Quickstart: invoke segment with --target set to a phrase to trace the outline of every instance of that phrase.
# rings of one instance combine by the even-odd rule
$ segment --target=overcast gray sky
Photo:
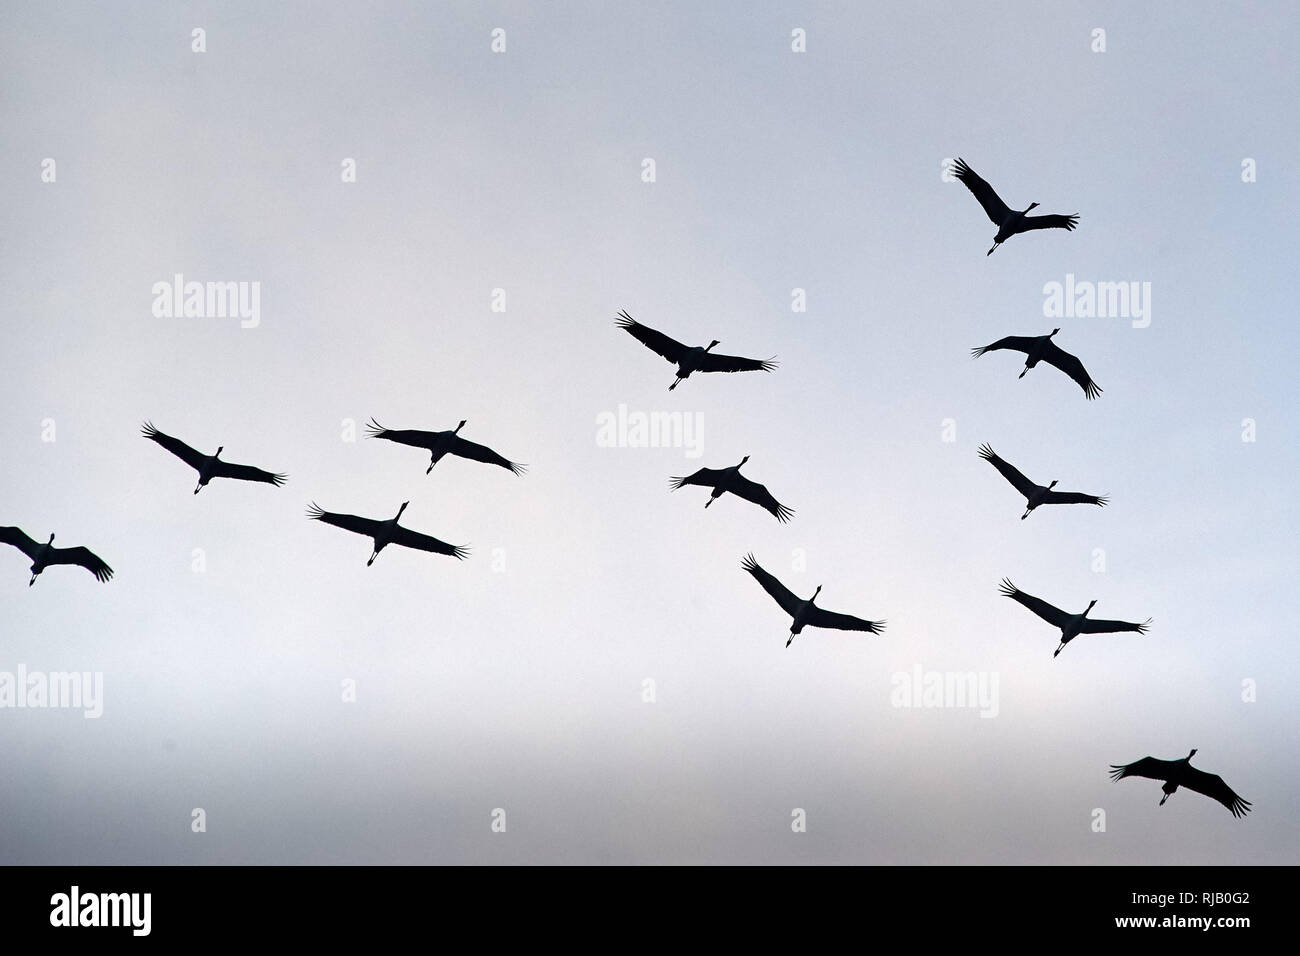
[[[0,380],[0,523],[94,549],[117,570],[106,586],[76,568],[52,568],[29,590],[24,555],[0,548],[0,670],[103,672],[105,712],[0,709],[0,862],[13,863],[570,862],[1295,863],[1296,305],[1296,9],[1209,4],[824,4],[180,3],[5,3],[0,48],[3,370]],[[1160,807],[1156,781],[1109,782],[1106,765],[1192,749],[1256,808],[1245,821],[1186,791]],[[618,309],[679,339],[782,363],[774,374],[697,375],[669,394],[673,368],[612,324]],[[393,428],[454,428],[532,467],[527,476],[448,458],[426,478],[421,452],[345,434],[372,415]],[[1015,207],[1081,215],[1078,231],[1020,235],[986,258],[994,229],[962,185],[941,179],[944,159],[961,155]],[[474,550],[466,562],[391,547],[368,569],[369,541],[304,518],[307,502],[382,519],[410,500],[402,523]],[[179,273],[188,280],[260,282],[260,320],[154,317],[152,286]],[[1043,288],[1067,278],[1151,283],[1150,320],[1045,317]],[[784,649],[789,620],[739,565],[748,551],[796,592],[832,609],[890,622],[883,636],[810,630]],[[999,713],[892,706],[892,675],[921,670],[997,675]],[[1068,610],[1155,623],[1148,635],[1083,636],[1053,661],[1054,630],[996,591],[1001,577]],[[970,360],[970,347],[1054,328],[1106,391],[1095,403],[1050,367],[1016,378],[1022,362],[1005,351]],[[667,478],[748,456],[747,473],[798,512],[789,526],[730,496],[704,511],[705,490],[668,491]],[[619,410],[684,413],[702,425],[700,449],[601,447],[596,422]],[[284,488],[218,480],[195,497],[193,471],[138,434],[143,419],[205,451],[290,474]],[[1021,522],[1022,498],[975,453],[985,440],[1033,479],[1112,497],[1110,507],[1047,507]]]

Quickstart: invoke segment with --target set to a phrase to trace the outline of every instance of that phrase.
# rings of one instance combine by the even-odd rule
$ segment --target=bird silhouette
[[[1027,357],[1024,368],[1018,377],[1022,378],[1041,361],[1059,369],[1080,385],[1089,400],[1097,398],[1102,390],[1092,379],[1078,358],[1055,345],[1051,340],[1061,330],[1057,328],[1048,334],[1034,337],[1022,336],[1008,336],[986,346],[972,349],[972,357],[977,358],[987,352],[998,350],[1013,350],[1025,353]]]
[[[989,218],[998,229],[993,245],[985,256],[990,255],[1000,244],[1016,234],[1039,229],[1060,228],[1071,231],[1077,226],[1078,214],[1031,216],[1027,214],[1038,206],[1037,202],[1031,203],[1024,211],[1014,211],[1007,206],[988,183],[974,172],[962,159],[958,159],[951,169],[952,174],[966,186],[979,202]]]
[[[1021,591],[1008,579],[1003,578],[1000,593],[1015,600],[1047,622],[1061,630],[1060,644],[1052,655],[1054,659],[1067,644],[1080,634],[1130,632],[1145,634],[1151,620],[1138,624],[1114,620],[1091,619],[1086,617],[1098,600],[1092,600],[1084,611],[1078,614],[1071,614],[1055,607],[1043,600]]]
[[[459,436],[459,431],[467,424],[467,420],[461,420],[455,429],[446,431],[396,430],[388,429],[380,425],[372,418],[367,426],[368,437],[382,439],[429,451],[431,456],[426,475],[430,473],[434,467],[444,456],[448,455],[495,465],[506,469],[519,476],[526,472],[527,466],[509,460],[487,447],[468,440]]]
[[[671,488],[675,490],[687,485],[699,485],[713,488],[705,504],[705,508],[727,492],[759,505],[784,523],[794,514],[793,510],[779,503],[764,486],[739,474],[739,470],[749,459],[748,454],[736,465],[723,469],[702,468],[693,474],[685,477],[675,477],[671,479]]]
[[[1116,782],[1127,777],[1136,776],[1164,781],[1163,792],[1159,805],[1163,806],[1170,796],[1182,787],[1212,798],[1222,804],[1236,817],[1243,817],[1250,811],[1251,803],[1243,799],[1228,786],[1221,777],[1190,766],[1190,760],[1198,751],[1193,748],[1186,758],[1171,761],[1158,759],[1148,756],[1127,765],[1111,765],[1111,779]]]
[[[467,546],[455,546],[424,534],[413,531],[397,524],[401,516],[409,504],[408,500],[402,504],[394,517],[387,520],[379,520],[325,511],[313,502],[307,512],[307,517],[371,538],[373,542],[373,551],[366,565],[371,566],[381,551],[390,544],[465,559],[469,553]]]
[[[199,472],[198,482],[194,490],[195,495],[213,478],[227,478],[268,483],[277,486],[282,485],[287,477],[283,474],[273,473],[248,465],[235,464],[218,459],[225,446],[220,446],[212,456],[204,455],[180,440],[161,432],[149,422],[145,422],[142,435],[158,444]]]
[[[678,367],[677,377],[669,387],[670,391],[694,372],[709,372],[770,371],[778,366],[774,360],[759,360],[721,354],[710,351],[721,342],[714,340],[706,347],[693,347],[687,346],[656,330],[638,322],[622,310],[615,324],[625,329],[636,339]]]
[[[763,588],[792,619],[791,631],[785,646],[789,647],[794,638],[807,626],[832,629],[860,631],[878,634],[884,629],[886,621],[869,621],[845,614],[833,612],[815,606],[815,599],[822,589],[820,585],[808,600],[799,599],[776,578],[759,565],[751,553],[743,558],[742,567],[753,576]]]
[[[1027,518],[1032,511],[1043,504],[1070,504],[1081,503],[1105,506],[1109,499],[1104,496],[1096,496],[1075,492],[1057,492],[1053,490],[1058,483],[1055,479],[1047,486],[1040,486],[1029,480],[1017,469],[995,454],[990,446],[986,443],[980,446],[979,453],[980,457],[990,462],[1006,479],[1018,491],[1026,498],[1026,509],[1021,519]]]
[[[56,535],[52,532],[45,543],[37,542],[17,527],[0,527],[0,542],[14,546],[32,560],[29,588],[44,569],[54,565],[78,565],[88,570],[101,582],[110,581],[114,571],[100,558],[84,546],[61,548],[52,545]]]

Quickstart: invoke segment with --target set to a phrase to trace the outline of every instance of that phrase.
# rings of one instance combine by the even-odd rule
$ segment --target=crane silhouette
[[[1163,792],[1159,805],[1163,806],[1170,796],[1182,787],[1212,798],[1222,804],[1236,817],[1243,817],[1250,811],[1251,803],[1242,798],[1230,788],[1220,776],[1191,767],[1190,760],[1198,751],[1193,748],[1187,757],[1177,760],[1162,760],[1148,756],[1127,765],[1111,765],[1111,779],[1116,782],[1127,777],[1136,776],[1164,781]]]
[[[1098,600],[1091,601],[1086,609],[1078,614],[1070,614],[1016,588],[1009,579],[1003,578],[1000,593],[1015,600],[1047,622],[1061,630],[1060,644],[1052,655],[1054,659],[1067,644],[1080,634],[1130,632],[1145,634],[1151,619],[1139,624],[1113,620],[1091,619],[1086,617]]]
[[[619,327],[627,330],[633,337],[670,362],[678,366],[677,377],[669,387],[670,391],[694,372],[709,372],[770,371],[778,366],[774,360],[759,360],[721,354],[710,351],[721,342],[714,340],[706,347],[693,347],[687,346],[656,330],[638,322],[622,310],[616,323]]]
[[[367,425],[368,437],[382,439],[429,451],[431,456],[426,475],[430,473],[435,465],[446,455],[450,455],[502,467],[519,476],[526,472],[527,466],[507,459],[486,446],[473,442],[459,436],[459,432],[468,422],[462,419],[455,429],[437,432],[416,430],[394,430],[383,427],[372,418]]]
[[[693,474],[685,477],[675,477],[671,479],[671,488],[675,490],[687,485],[699,485],[713,488],[705,504],[706,508],[724,494],[728,492],[760,506],[784,523],[794,514],[793,510],[779,503],[771,494],[765,486],[740,475],[739,470],[749,459],[748,454],[736,465],[723,469],[702,468]]]
[[[1039,229],[1060,228],[1071,231],[1077,226],[1078,214],[1031,216],[1027,214],[1038,206],[1037,202],[1032,203],[1023,211],[1013,211],[1001,199],[987,181],[978,176],[963,159],[959,158],[951,168],[951,173],[965,185],[978,201],[991,221],[998,229],[993,245],[985,256],[990,255],[1000,244],[1016,234]]]
[[[149,422],[145,422],[142,435],[156,443],[198,471],[199,478],[193,494],[198,493],[212,478],[226,478],[269,483],[276,486],[282,485],[287,477],[283,474],[272,473],[252,466],[236,464],[218,460],[225,446],[220,446],[212,456],[204,455],[180,440],[161,432]]]
[[[1018,491],[1026,498],[1026,509],[1020,520],[1024,520],[1036,508],[1044,504],[1070,504],[1081,503],[1105,506],[1109,499],[1104,496],[1096,496],[1075,492],[1057,492],[1053,490],[1058,483],[1055,479],[1047,486],[1040,486],[1029,480],[1017,469],[995,454],[991,447],[986,443],[980,446],[979,453],[980,457],[990,462],[1006,479]]]
[[[56,535],[52,532],[45,543],[37,542],[16,526],[0,527],[0,542],[14,546],[32,560],[29,588],[46,568],[55,565],[78,565],[88,570],[101,582],[110,581],[114,571],[100,558],[84,546],[61,548],[52,545]]]
[[[1079,359],[1055,345],[1051,340],[1061,330],[1057,327],[1050,334],[1038,336],[1008,336],[986,346],[972,349],[972,357],[977,358],[987,352],[998,350],[1011,350],[1023,352],[1027,356],[1024,368],[1018,377],[1022,378],[1041,361],[1059,369],[1080,385],[1089,400],[1097,398],[1102,390],[1092,379]]]
[[[815,605],[815,599],[823,587],[819,585],[813,595],[805,601],[798,598],[775,577],[760,566],[751,553],[743,558],[742,567],[753,576],[763,588],[792,619],[791,631],[785,647],[789,647],[794,638],[807,626],[832,629],[860,631],[878,634],[884,629],[886,621],[869,621],[845,614],[828,611]]]
[[[325,511],[313,502],[307,512],[307,517],[371,538],[373,542],[373,552],[366,564],[371,566],[381,551],[390,544],[455,557],[462,560],[469,555],[468,547],[452,545],[427,535],[413,531],[398,524],[400,517],[409,504],[408,500],[402,504],[394,517],[387,520],[379,520]]]

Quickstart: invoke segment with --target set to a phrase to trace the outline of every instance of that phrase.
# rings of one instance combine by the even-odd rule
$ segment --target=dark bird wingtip
[[[982,443],[978,452],[980,457],[986,460],[988,460],[994,457],[994,451],[988,443]]]
[[[1011,582],[1009,578],[1004,577],[1000,585],[1000,591],[1002,595],[1010,597],[1014,595],[1018,590],[1015,585]]]
[[[309,519],[320,519],[325,513],[314,501],[309,504],[306,514]]]

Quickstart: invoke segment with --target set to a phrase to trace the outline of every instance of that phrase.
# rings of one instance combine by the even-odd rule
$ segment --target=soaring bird
[[[625,311],[620,311],[616,324],[652,350],[678,366],[677,377],[669,387],[670,391],[694,372],[732,372],[762,370],[770,371],[778,366],[774,360],[759,360],[720,354],[710,351],[721,342],[714,340],[706,347],[689,347],[656,330],[637,322]]]
[[[1193,748],[1185,759],[1169,761],[1148,756],[1127,765],[1111,765],[1111,778],[1116,782],[1126,777],[1137,776],[1164,781],[1163,792],[1159,805],[1163,806],[1167,799],[1181,786],[1212,798],[1222,804],[1236,817],[1243,817],[1250,811],[1251,803],[1243,799],[1228,786],[1220,776],[1208,773],[1190,766],[1190,759],[1198,752]]]
[[[371,538],[373,542],[373,552],[366,564],[370,566],[385,547],[391,544],[429,552],[452,556],[462,560],[469,555],[468,547],[451,545],[430,536],[413,531],[398,524],[400,518],[410,501],[403,503],[394,517],[384,521],[360,517],[353,515],[326,512],[313,502],[307,512],[308,517]]]
[[[454,430],[433,432],[417,430],[391,430],[380,425],[372,418],[367,426],[368,436],[428,450],[431,458],[426,474],[430,473],[435,465],[447,454],[454,456],[499,466],[511,471],[514,475],[522,475],[527,469],[526,465],[510,461],[491,449],[458,436],[459,431],[467,424],[466,420],[461,420]]]
[[[741,566],[752,575],[764,589],[793,619],[790,634],[785,647],[789,647],[794,638],[806,626],[844,630],[862,631],[878,634],[884,629],[885,621],[869,621],[849,615],[829,611],[815,606],[814,602],[822,587],[818,586],[812,597],[805,601],[798,598],[777,579],[758,564],[752,554],[747,554]]]
[[[793,510],[779,503],[764,486],[740,475],[739,470],[750,458],[747,454],[739,464],[723,469],[702,468],[693,474],[685,477],[675,477],[671,479],[671,488],[675,490],[687,485],[698,485],[712,487],[712,492],[705,504],[706,508],[725,493],[729,492],[762,507],[784,523],[794,514]]]
[[[1126,632],[1134,631],[1144,635],[1152,619],[1139,624],[1113,620],[1090,619],[1086,617],[1098,600],[1092,600],[1086,609],[1078,614],[1071,614],[1057,608],[1038,598],[1021,591],[1008,579],[1003,578],[1000,593],[1017,601],[1047,622],[1061,630],[1060,644],[1052,655],[1054,659],[1067,644],[1080,634]]]
[[[55,534],[51,533],[47,542],[39,543],[28,536],[19,527],[0,527],[0,542],[16,547],[32,560],[29,588],[34,583],[38,575],[50,565],[78,565],[88,569],[100,582],[106,582],[113,576],[113,570],[100,558],[84,546],[68,548],[58,548],[53,545]]]
[[[960,157],[951,169],[952,174],[966,186],[979,202],[990,219],[998,229],[993,245],[985,256],[990,255],[999,245],[1015,234],[1037,229],[1062,228],[1071,231],[1077,226],[1078,214],[1060,215],[1027,216],[1029,212],[1038,206],[1037,202],[1031,203],[1024,211],[1012,211],[1000,198],[990,185],[973,171]]]
[[[1035,367],[1040,361],[1044,361],[1065,373],[1081,387],[1089,400],[1097,398],[1102,390],[1091,378],[1079,359],[1055,345],[1051,340],[1061,330],[1057,327],[1049,334],[1032,337],[1024,336],[1008,336],[986,346],[972,349],[972,358],[994,350],[1014,350],[1026,353],[1025,367],[1018,377],[1023,378],[1027,371]]]
[[[193,494],[197,494],[212,478],[228,478],[269,483],[278,486],[283,484],[288,475],[269,472],[249,465],[240,465],[218,460],[224,446],[219,447],[212,456],[204,455],[180,440],[159,431],[149,422],[144,422],[143,435],[178,457],[199,473],[199,479]]]
[[[995,454],[991,447],[986,443],[980,446],[979,453],[980,457],[990,462],[1026,499],[1026,509],[1020,518],[1024,520],[1036,508],[1044,504],[1068,504],[1081,503],[1105,506],[1108,500],[1107,496],[1096,496],[1075,492],[1056,492],[1052,490],[1059,483],[1054,479],[1047,487],[1037,485],[1024,476],[1020,471]]]

